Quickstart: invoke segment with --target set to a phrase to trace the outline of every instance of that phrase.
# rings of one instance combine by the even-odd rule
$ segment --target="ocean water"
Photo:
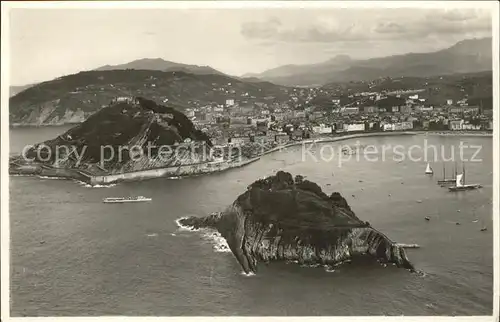
[[[379,153],[372,154],[370,161],[361,155],[339,163],[339,156],[330,161],[314,160],[311,155],[330,157],[327,152],[341,144],[354,144],[356,140],[315,145],[303,158],[303,148],[298,146],[270,154],[248,166],[221,173],[175,180],[163,179],[124,183],[104,188],[91,188],[73,181],[10,176],[11,268],[11,316],[100,316],[104,315],[151,316],[241,315],[245,316],[268,315],[312,316],[321,315],[491,315],[493,306],[492,139],[485,137],[446,137],[418,135],[412,136],[363,138],[361,144],[372,144],[378,147],[399,145],[404,149],[429,143],[450,150],[453,145],[457,151],[460,143],[482,147],[477,156],[483,162],[466,162],[466,182],[483,184],[484,188],[474,191],[453,193],[435,184],[442,176],[442,162],[430,162],[436,173],[431,177],[424,175],[426,161],[394,161],[392,151],[387,152],[385,162]],[[224,241],[210,230],[193,232],[178,228],[175,219],[191,215],[202,216],[224,209],[257,178],[274,174],[278,169],[300,174],[320,185],[327,194],[337,190],[345,197],[356,214],[397,242],[420,245],[421,249],[407,249],[408,256],[423,276],[392,266],[385,267],[373,261],[357,261],[339,266],[333,271],[284,263],[259,264],[257,275],[245,276],[232,254],[224,249]],[[41,135],[32,129],[30,133],[17,129],[11,133],[11,149],[18,152],[24,144],[40,141]],[[103,204],[102,197],[144,195],[154,199],[149,203],[125,204]],[[464,157],[470,158],[476,149],[465,149]],[[50,138],[65,130],[53,127]],[[412,149],[414,157],[423,156],[423,151]],[[448,161],[446,171],[451,174],[452,163]]]

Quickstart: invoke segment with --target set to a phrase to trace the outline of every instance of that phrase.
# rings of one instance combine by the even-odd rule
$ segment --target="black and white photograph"
[[[143,317],[279,317],[392,318],[462,317],[467,321],[499,321],[498,253],[499,99],[498,3],[439,1],[420,2],[220,1],[30,1],[2,2],[1,209],[1,321],[29,318],[122,317],[133,320]]]

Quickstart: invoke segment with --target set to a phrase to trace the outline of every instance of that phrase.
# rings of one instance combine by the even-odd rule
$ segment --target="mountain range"
[[[10,86],[9,89],[9,97],[11,97],[31,87],[35,85],[36,84],[28,84],[28,85]]]
[[[380,77],[424,77],[460,73],[471,73],[492,70],[492,38],[469,39],[463,40],[448,48],[434,52],[422,53],[413,53],[361,60],[356,60],[345,54],[336,56],[322,63],[302,65],[283,65],[260,73],[246,74],[240,77],[228,75],[209,66],[203,66],[173,62],[158,58],[147,58],[135,60],[124,64],[114,65],[106,65],[95,69],[95,71],[128,70],[149,70],[169,72],[178,71],[198,75],[206,75],[211,74],[228,76],[246,82],[258,82],[267,81],[275,84],[287,86],[319,86],[334,82],[344,82],[376,79]],[[14,95],[34,85],[10,86],[10,97]]]
[[[375,79],[381,77],[425,77],[458,73],[468,73],[492,70],[492,38],[480,38],[463,40],[448,48],[434,52],[424,53],[414,53],[362,60],[356,60],[346,55],[339,55],[327,61],[321,63],[305,65],[286,65],[271,69],[258,74],[246,74],[245,77],[253,77],[282,85],[293,86],[306,86],[321,85],[333,82],[343,82]]]
[[[82,72],[58,78],[54,80],[37,84],[19,93],[9,99],[9,112],[11,125],[53,125],[82,122],[95,112],[108,105],[113,98],[120,97],[136,96],[147,97],[158,103],[175,107],[181,110],[189,106],[201,106],[215,103],[224,105],[226,98],[238,98],[242,101],[268,97],[282,102],[289,100],[288,88],[267,82],[245,82],[225,75],[207,74],[195,74],[178,71],[138,70],[131,69],[127,70],[98,70]]]
[[[179,63],[174,62],[165,60],[160,58],[146,58],[142,59],[138,59],[128,63],[117,65],[105,65],[94,70],[98,71],[121,70],[133,69],[136,70],[152,70],[173,72],[174,71],[180,71],[193,74],[200,75],[214,74],[217,75],[225,75],[225,74],[209,66],[202,66]]]

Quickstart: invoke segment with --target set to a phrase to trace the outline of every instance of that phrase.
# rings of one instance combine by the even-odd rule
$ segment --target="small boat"
[[[429,163],[427,163],[427,168],[426,166],[425,174],[433,174],[433,171]]]
[[[465,166],[463,169],[463,173],[458,175],[457,174],[455,186],[449,187],[449,191],[455,192],[456,191],[460,191],[473,190],[477,189],[482,188],[482,185],[478,184],[465,184]]]
[[[103,201],[105,203],[121,203],[140,202],[145,202],[153,200],[151,198],[147,198],[143,196],[139,196],[137,197],[112,197],[104,198]]]

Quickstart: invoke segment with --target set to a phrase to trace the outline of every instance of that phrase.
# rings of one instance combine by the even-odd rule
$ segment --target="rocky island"
[[[108,106],[91,115],[85,122],[77,125],[58,137],[26,148],[21,155],[11,157],[9,170],[10,174],[21,174],[59,177],[76,179],[91,184],[107,184],[118,181],[166,176],[179,176],[214,172],[243,165],[255,160],[236,153],[228,146],[214,151],[210,138],[203,132],[197,129],[187,116],[173,107],[160,105],[151,100],[140,97],[127,97],[112,101]]]
[[[397,244],[356,216],[344,198],[337,191],[327,196],[316,183],[306,180],[298,174],[294,179],[290,173],[279,171],[276,175],[255,181],[225,211],[202,218],[196,217],[188,217],[177,220],[181,226],[193,228],[212,228],[218,230],[226,240],[232,252],[246,273],[256,272],[258,262],[278,261],[283,260],[296,261],[301,264],[336,266],[359,255],[368,254],[382,262],[391,263],[414,272],[414,267],[407,258],[404,248]]]

